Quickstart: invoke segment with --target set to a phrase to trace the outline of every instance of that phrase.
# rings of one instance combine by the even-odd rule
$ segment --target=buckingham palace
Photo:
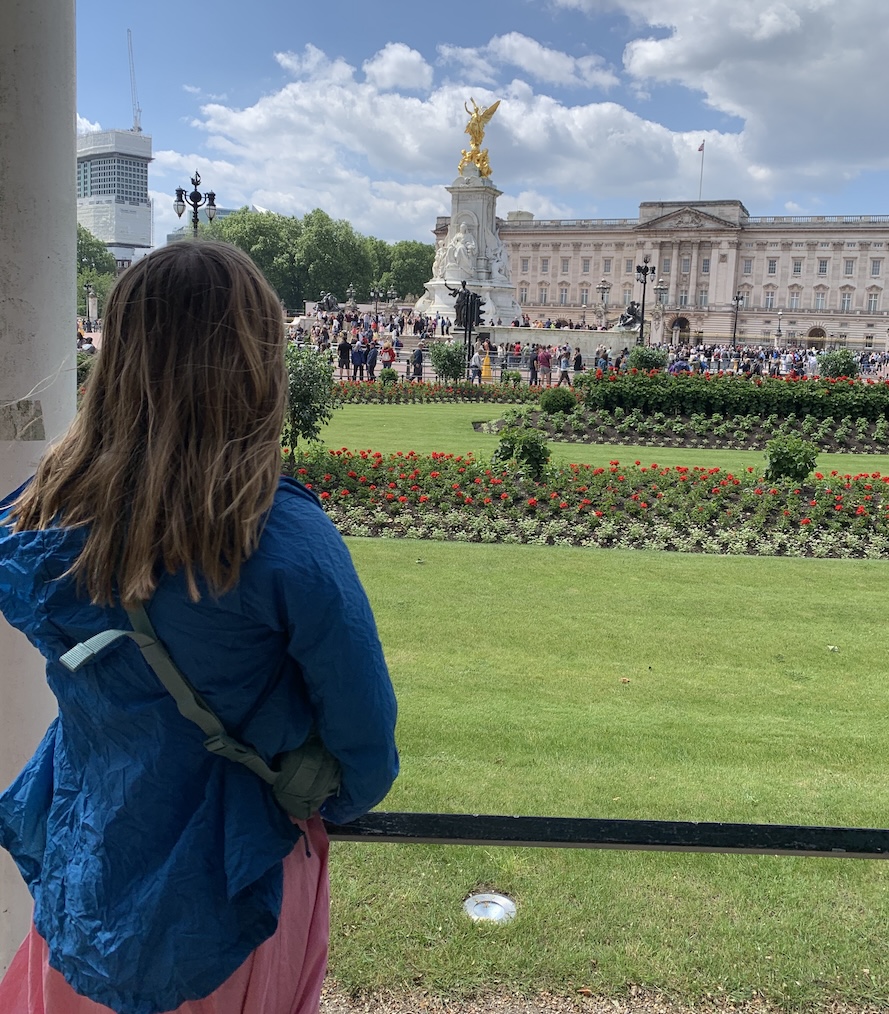
[[[686,202],[642,202],[636,219],[537,220],[530,212],[514,211],[498,223],[519,305],[531,319],[565,320],[597,327],[612,326],[629,303],[645,299],[646,338],[653,343],[688,341],[757,344],[887,349],[889,342],[889,302],[884,291],[888,269],[889,215],[752,217],[740,200]],[[646,257],[652,269],[644,292],[636,273]],[[447,217],[437,221],[436,234],[447,228]]]

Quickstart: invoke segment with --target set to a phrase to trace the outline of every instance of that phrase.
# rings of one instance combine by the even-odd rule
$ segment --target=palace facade
[[[643,287],[635,271],[647,255],[655,269],[645,288],[646,337],[653,343],[687,341],[711,343],[730,341],[753,344],[889,349],[889,215],[752,217],[739,200],[684,202],[642,202],[636,219],[540,220],[521,210],[498,220],[499,234],[508,252],[511,277],[518,302],[531,319],[562,319],[599,327],[614,324],[629,302],[643,300]],[[448,218],[438,218],[435,231],[440,238],[447,230]]]

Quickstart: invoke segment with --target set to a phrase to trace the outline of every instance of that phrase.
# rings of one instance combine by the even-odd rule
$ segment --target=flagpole
[[[704,162],[705,142],[702,141],[699,150],[701,154],[700,181],[699,179],[699,196],[698,200],[701,201],[702,197],[703,174],[704,166]]]

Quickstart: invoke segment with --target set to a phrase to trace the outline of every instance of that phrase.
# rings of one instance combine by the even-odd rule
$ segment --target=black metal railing
[[[615,819],[393,812],[373,812],[347,825],[326,824],[330,840],[351,842],[573,848],[725,853],[811,857],[889,859],[889,830],[869,828]]]

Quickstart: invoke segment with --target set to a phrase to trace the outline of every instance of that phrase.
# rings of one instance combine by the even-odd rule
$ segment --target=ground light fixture
[[[482,922],[505,923],[510,921],[516,916],[516,905],[507,895],[490,892],[488,893],[472,893],[465,900],[463,904],[464,911],[473,921]]]

